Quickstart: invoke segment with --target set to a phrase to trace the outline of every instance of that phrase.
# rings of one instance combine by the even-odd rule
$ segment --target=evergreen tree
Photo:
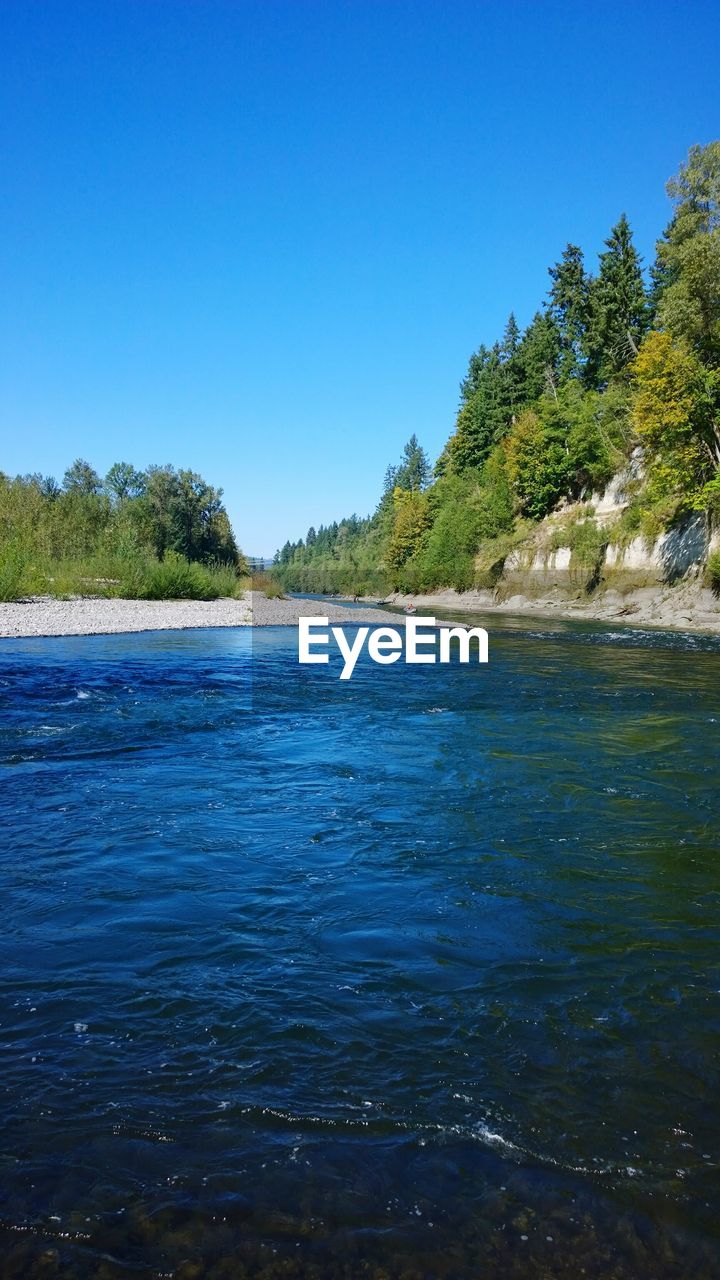
[[[506,325],[501,344],[501,353],[504,360],[509,361],[516,355],[520,340],[520,330],[515,317],[514,312],[511,312]]]
[[[556,323],[548,311],[537,312],[523,335],[517,350],[516,360],[521,371],[523,392],[525,403],[532,403],[538,399],[553,386],[557,377],[560,355],[560,334]]]
[[[656,256],[650,268],[649,308],[650,322],[651,327],[656,327],[658,314],[666,289],[677,279],[678,272],[675,264],[669,261],[668,247],[673,227],[674,218],[656,243]]]
[[[414,433],[404,447],[401,461],[398,466],[389,466],[386,471],[384,483],[384,493],[387,495],[397,488],[409,491],[420,491],[425,489],[431,478],[432,469],[424,449],[419,444],[417,437]]]
[[[394,571],[400,569],[420,548],[430,523],[430,519],[427,496],[418,490],[408,491],[397,487],[394,494],[394,516],[392,530],[386,554],[386,561],[389,568]]]
[[[511,313],[502,341],[488,348],[483,345],[471,356],[467,374],[461,385],[461,402],[456,421],[455,431],[436,464],[435,474],[439,476],[451,465],[458,472],[482,465],[496,444],[507,432],[514,416],[526,398],[526,374],[523,347],[515,317]]]
[[[600,255],[599,274],[590,287],[589,319],[586,337],[587,362],[584,377],[589,386],[603,385],[614,375],[623,371],[636,354],[649,324],[648,307],[641,267],[641,260],[633,243],[631,230],[626,217],[623,213],[605,242],[606,250]]]
[[[467,402],[478,389],[481,377],[487,366],[492,360],[492,352],[482,343],[477,351],[470,358],[467,372],[460,385],[460,392],[461,404]]]
[[[555,321],[560,335],[560,376],[562,380],[578,375],[582,370],[585,337],[589,313],[589,280],[585,272],[582,250],[578,246],[568,243],[561,259],[549,272],[552,282],[550,293],[550,314]]]
[[[524,399],[524,385],[523,368],[518,356],[521,338],[520,330],[513,312],[511,312],[507,322],[500,346],[500,351],[502,370],[502,388],[501,397],[511,417],[518,408]]]

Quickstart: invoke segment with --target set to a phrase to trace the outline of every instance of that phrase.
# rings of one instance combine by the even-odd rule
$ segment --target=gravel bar
[[[77,597],[63,600],[49,597],[35,597],[16,602],[0,603],[0,638],[17,638],[90,635],[177,629],[286,625],[294,626],[301,615],[317,615],[327,617],[330,623],[360,623],[403,622],[403,616],[371,608],[354,608],[326,602],[290,599],[267,599],[262,593],[252,592],[239,600],[227,598],[210,601],[145,601],[91,597]]]

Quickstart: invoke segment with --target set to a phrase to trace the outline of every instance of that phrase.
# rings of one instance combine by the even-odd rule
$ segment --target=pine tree
[[[511,312],[507,322],[500,346],[500,351],[502,370],[502,382],[501,399],[506,407],[511,418],[523,402],[524,396],[524,381],[522,365],[518,358],[521,336],[520,330],[513,312]]]
[[[431,476],[431,468],[426,454],[414,433],[404,447],[401,463],[394,472],[394,485],[404,490],[413,491],[422,491],[427,485]]]
[[[467,402],[477,390],[482,376],[488,364],[492,362],[492,351],[482,344],[470,358],[467,372],[460,385],[460,392],[461,404]]]
[[[557,325],[560,336],[560,346],[561,350],[559,372],[562,380],[578,375],[582,370],[584,350],[584,342],[589,313],[589,280],[585,272],[582,250],[577,246],[569,243],[564,251],[560,262],[548,270],[553,283],[550,290],[550,313]]]
[[[656,327],[658,314],[665,291],[673,282],[677,274],[663,259],[659,248],[664,242],[665,236],[657,241],[656,256],[649,269],[650,281],[648,300],[649,322],[651,327]]]
[[[501,352],[504,360],[510,360],[516,355],[520,340],[520,330],[515,317],[514,312],[511,312],[506,325],[501,344]]]
[[[557,377],[560,354],[560,336],[556,323],[547,311],[538,311],[524,333],[518,347],[516,359],[522,375],[523,396],[525,403],[533,403],[554,386]]]
[[[482,366],[472,365],[476,357],[471,358],[471,368],[462,388],[473,382],[472,390],[463,395],[456,422],[455,432],[448,444],[449,456],[455,470],[460,471],[481,466],[494,446],[506,434],[512,415],[510,389],[506,377],[508,365],[502,362],[500,344],[496,344],[490,351],[484,348]]]
[[[612,376],[622,372],[636,355],[649,323],[648,304],[641,268],[641,260],[633,243],[631,230],[624,212],[605,241],[606,249],[600,256],[599,274],[590,287],[590,308],[586,339],[587,361],[584,373],[586,384],[595,387],[605,384]]]

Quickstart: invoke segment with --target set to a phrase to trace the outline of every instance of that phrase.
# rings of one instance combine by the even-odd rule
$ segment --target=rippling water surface
[[[3,642],[0,650],[2,829],[0,1249],[3,1275],[237,1277],[648,1277],[720,1277],[718,1062],[720,1008],[718,820],[720,816],[720,646],[702,638],[527,625],[493,632],[487,668],[378,668],[364,660],[348,684],[331,668],[296,666],[294,628]]]

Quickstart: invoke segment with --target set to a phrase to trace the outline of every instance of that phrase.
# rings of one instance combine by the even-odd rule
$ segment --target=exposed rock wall
[[[701,582],[709,554],[720,547],[720,530],[712,530],[706,517],[699,513],[690,514],[669,530],[661,534],[654,543],[639,535],[626,542],[612,541],[612,530],[627,507],[642,476],[642,455],[637,449],[625,469],[614,478],[603,493],[594,495],[589,506],[564,506],[553,513],[533,531],[532,537],[506,557],[496,588],[499,600],[518,593],[533,598],[553,592],[574,597],[597,589],[610,588],[621,593],[644,587],[667,586],[682,582]],[[593,521],[598,534],[596,551],[590,546],[582,555],[567,545],[558,545],[565,523],[574,521],[576,527],[589,520]]]
[[[649,545],[642,537],[636,537],[626,546],[608,545],[605,560],[606,567],[618,571],[641,571],[663,583],[672,583],[689,576],[696,576],[702,573],[711,548],[711,534],[707,521],[702,514],[688,516],[679,524],[661,535],[653,545]]]

